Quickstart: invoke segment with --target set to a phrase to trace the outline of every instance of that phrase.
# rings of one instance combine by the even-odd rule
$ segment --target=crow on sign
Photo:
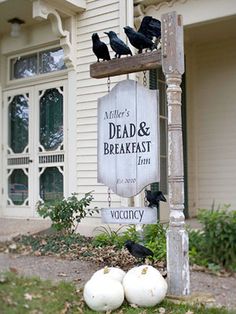
[[[139,33],[141,33],[151,40],[155,37],[158,39],[160,39],[161,35],[161,22],[157,19],[156,19],[151,16],[145,16],[142,20],[141,24],[138,30]]]
[[[98,34],[96,33],[95,32],[92,36],[92,49],[97,58],[97,62],[99,62],[99,59],[102,59],[103,61],[112,59],[110,57],[110,56],[107,45],[103,42],[100,39]]]
[[[154,206],[159,207],[159,203],[160,201],[165,202],[167,201],[165,197],[161,191],[156,191],[152,192],[151,190],[147,190],[145,192],[146,194],[146,198],[149,203],[148,207],[152,207]]]
[[[143,259],[142,260],[143,264],[145,262],[145,258],[149,256],[153,256],[154,254],[151,250],[131,240],[127,240],[125,243],[125,246],[128,250],[131,255],[137,258]]]
[[[138,54],[142,53],[142,50],[146,48],[146,49],[150,49],[152,50],[158,47],[156,45],[153,41],[143,34],[134,30],[134,29],[128,26],[127,26],[123,28],[125,29],[124,30],[132,46],[133,46],[138,49]]]
[[[115,50],[115,58],[120,58],[121,55],[131,55],[132,57],[132,53],[130,49],[117,35],[114,31],[108,31],[110,32],[105,32],[106,35],[108,35],[110,41],[110,45],[113,50],[114,52]]]

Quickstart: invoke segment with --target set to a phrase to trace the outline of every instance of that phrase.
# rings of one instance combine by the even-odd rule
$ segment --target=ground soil
[[[76,260],[71,260],[47,256],[27,256],[7,253],[0,253],[0,272],[9,270],[28,276],[38,276],[43,279],[50,279],[54,281],[58,281],[62,280],[74,282],[78,287],[82,288],[84,284],[91,276],[95,271],[102,267],[97,264],[88,261]],[[214,305],[221,306],[225,306],[229,308],[234,309],[236,314],[236,276],[234,275],[226,277],[218,276],[203,272],[191,271],[191,294],[200,293],[206,295],[206,301],[212,303],[213,299],[209,296],[211,295],[215,298]]]

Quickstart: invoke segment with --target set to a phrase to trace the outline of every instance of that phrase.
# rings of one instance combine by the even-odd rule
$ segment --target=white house
[[[91,35],[96,31],[107,44],[108,39],[104,32],[110,30],[115,31],[122,39],[128,41],[122,29],[125,25],[138,26],[143,16],[150,15],[159,19],[163,13],[174,11],[183,16],[185,47],[185,74],[183,78],[183,123],[186,215],[194,216],[198,208],[210,208],[213,201],[217,204],[231,204],[231,209],[236,209],[236,100],[235,96],[236,76],[236,0],[126,0],[0,0],[0,123],[1,127],[0,138],[0,217],[37,218],[35,205],[39,199],[50,200],[76,192],[80,195],[92,190],[94,191],[94,206],[102,207],[107,206],[107,188],[97,182],[97,99],[107,93],[108,88],[107,79],[95,79],[90,77],[89,65],[97,61],[92,51]],[[160,107],[161,149],[160,155],[161,175],[159,186],[152,186],[162,190],[168,198],[166,127],[167,123],[167,115],[164,77],[160,69],[147,74],[151,88],[159,87],[161,96]],[[142,194],[127,200],[112,193],[111,198],[112,206],[140,206],[145,202]],[[168,220],[168,205],[164,204],[159,211],[161,220]],[[128,76],[122,75],[111,78],[111,87]],[[143,73],[139,72],[128,77],[143,82]],[[100,224],[100,217],[90,219],[87,223],[95,225]]]

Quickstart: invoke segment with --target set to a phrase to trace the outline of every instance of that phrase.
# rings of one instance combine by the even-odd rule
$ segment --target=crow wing
[[[153,38],[154,37],[159,38],[161,35],[161,22],[158,20],[149,16],[145,16],[142,21],[140,27],[138,31],[139,32],[143,34],[148,38],[152,40]]]
[[[110,42],[110,44],[113,50],[117,53],[121,55],[124,54],[132,54],[129,48],[122,40],[117,37],[117,38],[112,39]]]
[[[132,249],[132,253],[130,253],[136,257],[140,258],[148,256],[153,256],[154,253],[149,249],[139,244],[135,243],[134,245],[133,243]]]

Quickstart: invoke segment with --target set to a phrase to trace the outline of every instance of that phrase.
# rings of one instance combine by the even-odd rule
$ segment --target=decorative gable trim
[[[75,59],[72,47],[70,40],[70,32],[65,30],[63,30],[61,17],[54,7],[53,7],[46,2],[42,0],[38,0],[33,2],[33,18],[37,19],[38,20],[50,20],[52,26],[52,30],[55,35],[59,40],[60,41],[60,45],[63,49],[64,53],[64,61],[66,65],[67,68],[75,68]]]

